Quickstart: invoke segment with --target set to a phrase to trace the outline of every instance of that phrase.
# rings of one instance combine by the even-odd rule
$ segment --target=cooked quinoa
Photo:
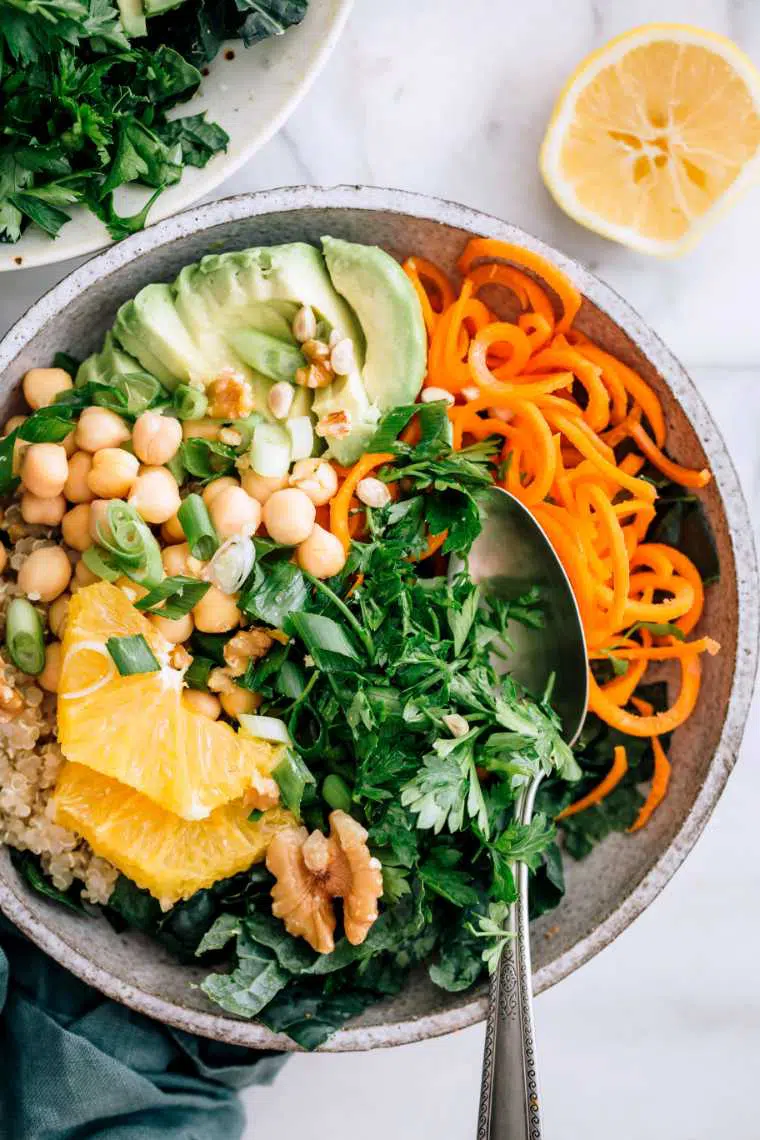
[[[20,672],[0,653],[0,841],[22,851],[27,850],[40,857],[42,867],[57,888],[65,891],[76,878],[85,885],[81,896],[93,903],[107,903],[119,872],[105,860],[95,855],[85,841],[52,820],[48,802],[64,758],[56,740],[56,697],[43,691],[32,678]],[[51,530],[22,522],[18,502],[13,502],[2,514],[2,528],[11,543],[6,574],[0,581],[0,634],[4,634],[6,609],[12,598],[23,594],[15,582],[15,575],[31,552],[50,543]]]

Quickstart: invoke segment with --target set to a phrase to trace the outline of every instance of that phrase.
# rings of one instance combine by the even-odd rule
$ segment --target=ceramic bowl
[[[673,778],[668,797],[646,828],[634,835],[614,835],[582,862],[566,861],[567,893],[559,909],[534,924],[535,989],[545,990],[600,951],[652,901],[689,852],[717,801],[736,758],[752,692],[757,657],[758,597],[752,529],[734,468],[713,420],[685,372],[652,331],[621,298],[581,266],[513,226],[460,206],[399,192],[357,188],[320,189],[298,188],[241,196],[187,211],[112,247],[70,275],[32,308],[0,344],[0,423],[15,409],[20,379],[27,368],[48,362],[59,348],[82,357],[98,346],[119,305],[148,282],[172,280],[181,267],[209,252],[303,239],[316,242],[323,233],[380,245],[400,256],[414,251],[450,270],[471,234],[487,234],[536,249],[564,269],[585,297],[578,324],[598,342],[638,370],[662,398],[669,427],[669,451],[688,466],[709,465],[715,477],[703,497],[717,542],[721,567],[720,583],[708,589],[703,627],[723,645],[720,655],[704,659],[704,681],[697,711],[672,739]],[[230,1017],[210,1005],[194,985],[205,971],[177,964],[156,945],[135,933],[116,934],[104,920],[83,920],[30,893],[14,873],[5,850],[0,855],[0,905],[7,915],[50,955],[108,995],[144,1013],[190,1031],[241,1045],[289,1049],[292,1043],[257,1024]],[[399,996],[375,1006],[334,1036],[324,1049],[342,1051],[394,1045],[449,1032],[483,1018],[486,988],[452,996],[437,990],[420,972]]]
[[[186,166],[180,182],[164,191],[149,214],[152,224],[181,210],[208,195],[252,157],[281,128],[308,91],[338,42],[354,0],[312,0],[302,23],[277,36],[246,49],[240,41],[231,41],[210,65],[198,93],[174,112],[183,116],[206,112],[208,120],[219,123],[231,137],[226,152],[217,155],[202,169]],[[45,265],[80,256],[113,244],[106,228],[94,215],[80,207],[54,240],[36,227],[28,228],[17,243],[0,246],[0,272]],[[146,198],[146,190],[126,186],[117,192],[117,207],[125,216],[140,209]]]

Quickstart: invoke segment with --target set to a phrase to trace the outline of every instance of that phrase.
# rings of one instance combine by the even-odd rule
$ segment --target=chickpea
[[[242,474],[242,485],[246,493],[263,505],[274,492],[286,488],[288,484],[288,475],[273,477],[261,476],[250,469]]]
[[[220,477],[207,484],[202,493],[202,498],[204,503],[209,510],[214,499],[223,491],[231,487],[239,487],[240,485],[237,479],[231,476]]]
[[[55,637],[61,641],[64,637],[71,598],[70,593],[64,593],[51,603],[47,615],[49,628]]]
[[[7,436],[14,430],[22,425],[30,417],[23,415],[17,415],[9,418],[9,419],[5,424],[3,428],[3,436]]]
[[[162,525],[161,532],[161,537],[165,543],[170,544],[180,543],[185,541],[185,533],[176,513]]]
[[[4,572],[7,566],[8,560],[8,553],[6,547],[0,544],[0,575]]]
[[[346,561],[346,553],[340,540],[329,531],[316,524],[310,536],[297,547],[297,560],[300,567],[317,578],[330,578],[341,571]]]
[[[61,445],[64,449],[68,458],[69,458],[77,451],[76,438],[76,429],[72,429],[64,438],[61,442]]]
[[[187,710],[199,715],[205,716],[212,720],[216,720],[221,712],[221,705],[219,699],[212,694],[199,690],[192,690],[188,689],[182,695],[183,703]]]
[[[82,412],[76,428],[76,442],[79,449],[89,452],[95,453],[104,448],[113,449],[130,439],[129,428],[123,419],[115,413],[107,409],[91,405]]]
[[[128,500],[146,522],[153,524],[165,523],[176,514],[181,504],[179,489],[175,478],[168,469],[159,466],[142,468],[134,484]]]
[[[210,633],[222,633],[233,629],[240,624],[241,616],[236,604],[237,596],[227,595],[212,584],[201,600],[197,603],[192,612],[196,628],[201,632]]]
[[[188,542],[170,546],[164,549],[161,554],[165,575],[170,576],[184,575],[198,578],[205,564],[192,556]]]
[[[21,471],[24,456],[30,445],[28,442],[17,438],[14,443],[12,466],[12,474],[19,475]],[[10,418],[4,426],[3,431],[4,437],[23,424],[29,417],[22,415],[17,415]]]
[[[88,486],[98,498],[106,499],[127,497],[138,478],[139,464],[137,457],[117,447],[106,447],[94,453],[91,471],[87,477]]]
[[[109,500],[97,499],[90,503],[89,524],[90,536],[94,542],[101,542],[99,531],[107,536],[111,534],[108,519]]]
[[[18,575],[18,585],[22,592],[29,597],[50,603],[66,590],[72,575],[71,564],[62,547],[46,546],[33,551],[22,565]]]
[[[61,494],[48,498],[41,498],[26,490],[21,497],[21,515],[25,522],[35,525],[56,526],[60,524],[66,510],[66,500]]]
[[[54,641],[45,647],[45,664],[43,670],[39,675],[37,679],[38,684],[46,691],[52,693],[57,693],[59,688],[62,660],[62,646],[60,641]]]
[[[62,522],[62,532],[64,541],[67,545],[80,552],[85,551],[93,542],[90,531],[90,522],[91,506],[87,503],[82,503],[75,506],[64,515]]]
[[[156,613],[149,615],[150,622],[171,644],[176,645],[187,641],[193,631],[194,626],[192,616],[187,614],[178,619],[168,619]]]
[[[147,411],[138,417],[133,428],[132,441],[135,453],[142,463],[153,466],[160,466],[170,461],[178,451],[183,435],[181,421],[169,416],[164,416],[152,411]]]
[[[75,593],[80,589],[100,581],[100,578],[88,568],[84,561],[80,559],[74,568],[73,581],[70,592]]]
[[[262,703],[262,695],[236,686],[229,692],[222,692],[219,697],[223,711],[229,716],[235,718],[243,714],[253,713]]]
[[[64,488],[64,494],[69,501],[75,503],[84,503],[91,502],[94,497],[94,493],[90,490],[87,480],[92,467],[92,455],[85,451],[77,450],[70,458],[68,464],[68,476]]]
[[[185,420],[182,424],[182,431],[183,439],[198,438],[210,440],[216,440],[222,426],[222,422],[205,419],[199,420]]]
[[[263,521],[269,536],[276,542],[286,545],[298,545],[309,537],[315,524],[316,510],[314,503],[303,491],[295,488],[289,488],[274,492],[263,505]]]
[[[334,467],[326,460],[319,458],[308,458],[296,462],[291,473],[289,480],[290,485],[298,488],[306,494],[316,506],[324,505],[336,494],[338,487],[338,478]]]
[[[71,375],[61,368],[33,368],[26,373],[22,382],[23,394],[30,407],[35,410],[53,404],[58,393],[73,389],[73,381]]]
[[[249,496],[241,487],[233,486],[222,489],[212,501],[209,510],[211,519],[218,536],[223,539],[239,534],[254,535],[261,521],[261,507],[257,500]]]
[[[29,446],[24,455],[21,472],[22,481],[25,488],[41,498],[52,498],[62,493],[68,474],[68,462],[64,448],[59,445],[51,443],[34,443]]]

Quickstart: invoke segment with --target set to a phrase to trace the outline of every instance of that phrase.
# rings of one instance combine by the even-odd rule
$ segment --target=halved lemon
[[[168,664],[168,643],[115,585],[100,583],[81,589],[71,600],[64,641],[57,713],[60,744],[65,757],[130,786],[160,806],[187,820],[202,819],[217,807],[239,798],[250,790],[261,793],[268,807],[277,788],[269,776],[282,751],[264,742],[239,735],[229,724],[212,721],[187,709],[182,702],[183,674]],[[162,664],[159,671],[120,677],[105,646],[108,638],[142,634]]]
[[[746,55],[727,38],[693,27],[675,24],[650,24],[621,35],[588,57],[572,75],[559,98],[541,149],[540,166],[545,183],[562,209],[586,227],[640,251],[665,256],[678,254],[689,248],[720,212],[760,174],[760,75]]]
[[[293,816],[281,808],[269,809],[253,822],[248,819],[251,809],[240,800],[215,809],[207,819],[192,822],[182,819],[158,806],[142,794],[81,764],[68,762],[60,773],[52,799],[56,822],[84,837],[96,853],[104,857],[141,887],[146,889],[166,907],[262,860],[273,835],[280,829],[294,823]]]

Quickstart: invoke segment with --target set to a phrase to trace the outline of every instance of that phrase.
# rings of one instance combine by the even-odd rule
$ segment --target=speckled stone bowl
[[[690,850],[709,817],[735,761],[751,697],[757,661],[758,621],[757,571],[750,521],[731,460],[707,409],[682,368],[655,335],[619,296],[579,265],[511,225],[457,205],[395,191],[363,188],[296,188],[242,196],[188,210],[114,246],[74,272],[34,306],[0,344],[0,421],[16,410],[20,378],[29,367],[47,364],[57,349],[82,357],[98,346],[119,305],[148,282],[172,280],[180,268],[207,253],[294,240],[316,241],[324,233],[383,246],[400,256],[414,251],[450,269],[471,234],[486,234],[528,246],[548,256],[570,276],[586,298],[577,324],[597,341],[636,368],[659,393],[667,413],[670,453],[688,465],[709,465],[715,477],[703,497],[717,541],[721,565],[721,583],[709,589],[702,626],[724,646],[719,656],[704,660],[704,683],[697,711],[672,741],[673,777],[668,798],[643,832],[610,838],[581,863],[566,861],[567,894],[559,909],[534,925],[535,988],[540,993],[605,947],[654,899]],[[7,916],[55,959],[110,996],[142,1012],[190,1031],[241,1045],[290,1049],[292,1043],[260,1026],[221,1013],[194,987],[205,971],[178,965],[159,947],[135,933],[116,934],[104,920],[82,920],[26,890],[3,850],[0,854],[0,905]],[[389,1046],[449,1032],[484,1017],[485,990],[447,996],[419,974],[397,998],[375,1006],[332,1038],[325,1049],[340,1051]]]

